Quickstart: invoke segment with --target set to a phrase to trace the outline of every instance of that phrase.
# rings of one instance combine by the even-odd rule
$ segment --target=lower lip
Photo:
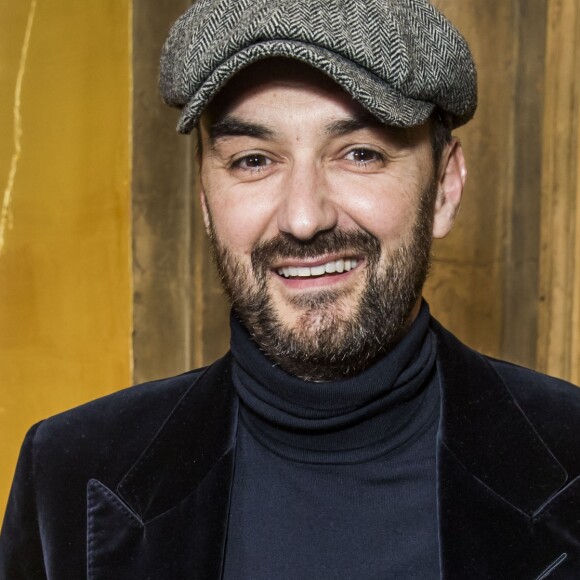
[[[349,271],[338,273],[324,275],[316,277],[298,277],[286,278],[275,272],[273,274],[286,288],[294,290],[304,290],[324,288],[345,282],[359,269],[360,265],[359,263],[357,266]]]

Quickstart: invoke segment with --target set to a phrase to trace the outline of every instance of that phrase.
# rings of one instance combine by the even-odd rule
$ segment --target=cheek
[[[274,210],[271,203],[267,203],[267,198],[256,196],[243,191],[232,191],[227,189],[209,186],[206,190],[206,202],[212,221],[215,233],[220,243],[239,256],[249,256],[255,244],[269,235],[273,236],[276,232],[271,233]]]
[[[386,245],[396,242],[407,235],[414,225],[420,198],[419,186],[415,184],[406,184],[400,180],[383,175],[377,175],[375,179],[359,179],[347,181],[343,180],[337,187],[338,194],[336,198],[340,203],[343,212],[351,223],[345,227],[355,227],[364,229],[376,237]]]

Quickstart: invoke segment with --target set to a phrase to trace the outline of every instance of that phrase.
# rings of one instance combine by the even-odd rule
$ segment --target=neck
[[[306,381],[291,375],[276,366],[262,353],[241,324],[232,317],[232,351],[234,355],[234,384],[241,400],[242,419],[255,438],[277,453],[302,461],[335,462],[357,462],[373,456],[382,455],[397,447],[418,432],[432,414],[438,400],[437,389],[428,388],[434,377],[435,341],[429,329],[430,316],[425,303],[406,335],[393,350],[355,377],[322,383]]]

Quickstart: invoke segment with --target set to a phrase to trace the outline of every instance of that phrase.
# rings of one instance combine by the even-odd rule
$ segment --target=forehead
[[[329,77],[316,69],[299,61],[283,58],[270,58],[250,65],[235,75],[207,106],[202,115],[202,123],[211,125],[219,121],[233,110],[245,105],[260,102],[263,106],[264,96],[278,92],[299,92],[307,98],[325,100],[357,116],[367,116],[370,123],[381,124],[376,119]],[[276,103],[271,101],[273,106],[284,107],[283,101]]]

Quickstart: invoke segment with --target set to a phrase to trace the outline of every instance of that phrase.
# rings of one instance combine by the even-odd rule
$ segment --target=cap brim
[[[242,69],[254,62],[272,57],[287,57],[302,61],[316,68],[330,77],[361,105],[385,124],[401,127],[410,127],[420,125],[427,121],[436,106],[432,103],[408,98],[369,71],[335,53],[317,46],[288,40],[275,40],[254,44],[236,53],[214,69],[212,73],[195,91],[188,103],[183,107],[177,127],[178,132],[185,134],[192,132],[203,110],[216,94],[224,87],[228,80]]]

